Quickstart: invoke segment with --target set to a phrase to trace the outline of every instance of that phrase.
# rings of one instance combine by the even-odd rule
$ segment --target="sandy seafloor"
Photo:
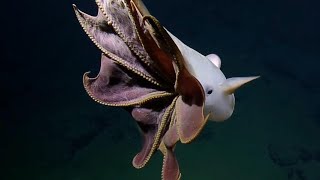
[[[215,53],[222,58],[222,70],[227,77],[238,76],[261,75],[261,78],[247,85],[236,92],[236,108],[232,118],[222,123],[209,122],[200,136],[192,144],[178,144],[176,149],[183,180],[320,180],[320,72],[320,14],[317,1],[291,1],[287,0],[272,1],[234,0],[191,1],[166,0],[153,2],[149,0],[145,2],[152,13],[174,34],[188,45],[204,54]],[[128,113],[121,109],[107,107],[97,104],[89,98],[83,89],[81,80],[83,72],[91,70],[96,73],[99,67],[99,52],[82,31],[73,13],[71,4],[76,3],[83,11],[94,14],[96,9],[94,1],[76,0],[75,1],[45,2],[7,2],[4,6],[3,44],[1,66],[1,87],[2,91],[0,115],[0,163],[1,167],[0,180],[141,180],[160,179],[161,175],[162,156],[158,151],[145,168],[137,170],[132,167],[131,161],[140,148],[140,136],[135,123]]]

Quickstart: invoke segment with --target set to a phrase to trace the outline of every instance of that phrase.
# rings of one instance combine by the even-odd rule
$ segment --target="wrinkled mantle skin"
[[[207,120],[203,115],[204,93],[200,83],[188,71],[185,67],[185,62],[181,53],[159,21],[151,15],[140,0],[96,0],[98,7],[98,16],[91,16],[82,12],[74,5],[76,15],[85,32],[102,52],[100,72],[96,77],[89,77],[89,71],[83,75],[83,83],[86,91],[91,98],[97,102],[104,105],[122,107],[129,111],[137,123],[144,139],[142,149],[133,159],[132,163],[135,168],[140,168],[144,167],[156,151],[160,150],[164,156],[161,176],[163,180],[176,180],[181,178],[179,166],[174,153],[176,142],[189,143],[200,133]]]

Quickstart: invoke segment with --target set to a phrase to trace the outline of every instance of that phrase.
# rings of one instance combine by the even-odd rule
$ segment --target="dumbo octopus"
[[[91,16],[81,11],[73,4],[76,15],[82,27],[86,33],[102,53],[100,72],[95,78],[88,77],[89,71],[83,75],[83,83],[86,91],[91,98],[101,104],[111,106],[122,107],[128,111],[136,121],[143,137],[143,145],[141,150],[133,159],[132,163],[135,168],[140,168],[144,167],[156,151],[160,150],[163,155],[162,180],[176,180],[181,178],[178,163],[174,153],[176,142],[189,143],[197,137],[208,120],[217,121],[223,121],[230,117],[233,112],[235,102],[234,91],[242,85],[257,78],[257,76],[245,77],[226,78],[220,69],[221,63],[220,58],[214,54],[204,56],[186,45],[164,28],[156,18],[151,15],[141,0],[95,0],[98,7],[97,16]]]

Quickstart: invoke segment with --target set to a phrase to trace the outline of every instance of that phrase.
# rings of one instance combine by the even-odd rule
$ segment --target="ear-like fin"
[[[243,85],[251,81],[260,77],[261,76],[255,76],[251,77],[238,77],[228,78],[221,86],[224,92],[224,93],[229,94],[233,94],[235,91],[237,89]]]
[[[221,68],[221,59],[215,54],[210,54],[206,56],[216,67]]]

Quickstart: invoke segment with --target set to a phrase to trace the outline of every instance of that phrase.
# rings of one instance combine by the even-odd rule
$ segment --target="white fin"
[[[221,83],[221,87],[225,94],[233,94],[235,91],[237,89],[243,85],[251,81],[260,77],[261,76],[254,76],[252,77],[235,77],[226,79],[226,80],[222,85]]]
[[[216,67],[220,68],[221,66],[221,59],[215,54],[210,54],[206,56]]]

